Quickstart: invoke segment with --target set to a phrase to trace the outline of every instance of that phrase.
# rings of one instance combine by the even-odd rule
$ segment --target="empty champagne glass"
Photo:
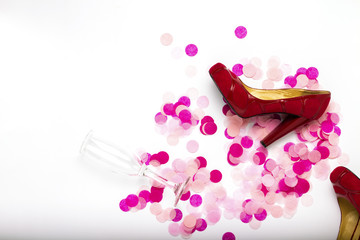
[[[121,147],[102,139],[95,135],[94,135],[93,131],[90,131],[84,140],[80,150],[81,157],[87,161],[95,161],[108,166],[108,168],[114,172],[131,176],[144,176],[160,183],[169,188],[174,192],[175,196],[175,201],[174,206],[176,206],[178,202],[189,182],[190,178],[189,176],[184,182],[180,183],[175,183],[170,181],[151,170],[149,166],[142,162],[141,163],[140,157],[135,154],[134,152],[130,152],[128,148]]]

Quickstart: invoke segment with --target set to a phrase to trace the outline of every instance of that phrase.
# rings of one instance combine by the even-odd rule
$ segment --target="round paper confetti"
[[[246,37],[247,33],[247,29],[243,26],[238,26],[235,30],[235,34],[237,38],[242,39]]]
[[[235,240],[236,239],[234,234],[231,232],[227,232],[223,234],[222,239],[223,240]]]
[[[165,46],[169,46],[172,43],[173,39],[172,35],[168,33],[163,33],[165,34],[161,35],[160,40],[161,44]]]
[[[198,142],[194,140],[190,140],[187,144],[187,149],[190,153],[194,153],[198,151],[199,147],[199,143]]]
[[[210,173],[210,180],[215,183],[217,183],[221,181],[222,177],[222,173],[218,170],[212,170]]]
[[[194,44],[190,44],[186,46],[185,51],[186,54],[191,57],[195,56],[198,52],[198,49],[196,45]]]

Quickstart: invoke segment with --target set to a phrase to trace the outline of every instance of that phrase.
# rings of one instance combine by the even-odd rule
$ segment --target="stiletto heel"
[[[261,144],[265,147],[269,146],[272,143],[298,127],[303,125],[309,122],[311,120],[301,117],[297,117],[293,115],[289,115],[274,129],[262,140],[261,139]]]
[[[325,111],[329,103],[331,94],[329,91],[318,91],[302,89],[280,89],[268,90],[251,88],[243,83],[234,73],[229,70],[220,62],[210,68],[209,72],[214,82],[228,104],[237,115],[243,118],[253,117],[253,116],[272,113],[284,113],[288,114],[284,121],[278,126],[267,136],[261,141],[264,146],[268,146],[275,141],[296,128],[311,121],[319,118]]]
[[[353,240],[359,240],[360,238],[360,179],[353,173],[348,169],[341,166],[334,169],[330,175],[330,179],[333,185],[334,190],[337,196],[337,198],[341,212],[341,222],[337,239],[340,240],[350,239]]]

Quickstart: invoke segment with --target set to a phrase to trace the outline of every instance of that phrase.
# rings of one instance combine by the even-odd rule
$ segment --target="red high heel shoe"
[[[281,89],[267,90],[251,88],[243,83],[234,73],[229,70],[220,62],[210,68],[209,72],[216,85],[222,94],[226,101],[236,114],[243,118],[246,118],[258,115],[272,113],[287,113],[288,115],[280,124],[260,142],[266,147],[275,141],[296,128],[320,117],[326,109],[329,103],[331,93],[328,91],[317,91],[301,89]]]
[[[339,229],[339,233],[337,239],[342,240],[346,239],[359,240],[360,238],[360,216],[359,218],[360,210],[360,179],[353,173],[348,169],[341,166],[334,169],[331,174],[330,179],[333,184],[333,187],[337,197],[341,212],[341,223]]]

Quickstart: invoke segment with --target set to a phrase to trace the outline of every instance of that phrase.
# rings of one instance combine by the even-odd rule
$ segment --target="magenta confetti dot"
[[[234,157],[236,157],[236,158],[241,156],[243,153],[243,149],[240,144],[236,143],[232,144],[229,150],[230,154]]]
[[[201,120],[201,124],[204,124],[208,122],[214,122],[214,119],[210,116],[204,116]]]
[[[175,215],[173,219],[171,220],[174,222],[178,222],[182,219],[183,215],[182,211],[176,208],[173,210],[175,211]]]
[[[158,124],[162,124],[166,123],[167,119],[167,116],[164,115],[160,112],[156,114],[155,117],[155,122]]]
[[[146,202],[149,202],[150,198],[150,192],[147,190],[143,190],[139,193],[139,197],[143,198]]]
[[[191,112],[189,110],[183,109],[185,110],[180,111],[179,116],[180,120],[183,122],[189,122],[191,119]]]
[[[119,206],[122,211],[127,212],[131,209],[129,207],[126,203],[126,199],[124,199],[120,201]]]
[[[169,161],[169,157],[168,153],[164,151],[160,151],[157,155],[157,161],[158,159],[161,164],[165,164]]]
[[[198,53],[198,49],[196,45],[194,44],[190,44],[186,46],[185,51],[187,55],[191,57],[196,55]]]
[[[296,78],[293,76],[289,76],[285,78],[284,83],[288,85],[292,88],[296,86],[297,82]]]
[[[243,136],[245,137],[242,137],[241,141],[241,145],[245,148],[249,148],[253,145],[253,141],[252,138],[248,136]]]
[[[175,114],[175,109],[173,104],[172,103],[168,103],[164,105],[163,110],[166,115],[171,115],[171,116]]]
[[[243,26],[238,26],[235,30],[235,34],[237,38],[242,39],[246,37],[247,33],[247,29]]]
[[[303,67],[302,67],[298,69],[297,68],[296,76],[302,74],[306,74],[307,69]]]
[[[134,194],[131,194],[127,196],[126,200],[126,204],[130,207],[134,207],[138,204],[139,200],[138,196]]]
[[[330,153],[329,149],[326,147],[322,146],[318,146],[313,149],[319,151],[321,155],[321,159],[325,159],[329,157]]]
[[[317,69],[318,68],[313,67],[309,67],[306,71],[306,76],[310,79],[316,79],[318,77],[319,73]]]
[[[211,182],[217,183],[221,181],[222,177],[222,173],[218,170],[212,170],[210,173],[210,178]]]
[[[195,159],[198,161],[199,165],[199,170],[201,168],[205,168],[207,165],[207,160],[203,157],[202,156],[199,156]]]
[[[240,216],[240,220],[244,223],[249,223],[252,219],[252,215],[250,215],[244,212],[241,212]]]
[[[296,174],[300,175],[304,173],[305,171],[305,167],[303,163],[301,162],[303,161],[298,161],[300,162],[295,162],[293,166],[293,170]]]
[[[304,179],[300,178],[298,178],[298,182],[294,189],[295,192],[300,196],[301,196],[309,191],[310,187],[310,185],[308,181]]]
[[[334,127],[331,121],[324,121],[321,123],[321,127],[322,131],[326,132],[324,133],[329,133],[333,131],[333,127]]]
[[[202,203],[202,197],[200,195],[196,194],[195,194],[191,196],[190,199],[190,204],[194,207],[199,207]]]
[[[231,232],[227,232],[223,234],[222,239],[223,240],[235,240],[236,239],[234,234]]]
[[[207,223],[204,219],[200,218],[198,218],[196,224],[196,230],[199,231],[204,231],[207,227]]]
[[[264,164],[266,159],[266,155],[262,152],[258,152],[254,154],[253,159],[253,160],[255,164],[260,165]]]
[[[236,64],[232,67],[232,70],[237,76],[241,76],[243,73],[243,65],[241,64]]]
[[[260,220],[258,221],[262,221],[266,219],[267,215],[267,213],[265,209],[261,208],[259,208],[257,212],[257,213],[254,214],[255,219]]]
[[[334,133],[336,133],[339,137],[341,134],[341,130],[338,126],[334,126]]]
[[[151,189],[149,198],[150,200],[150,202],[159,202],[161,201],[163,197],[163,193],[164,189],[163,188],[159,188],[152,186]]]
[[[208,122],[204,124],[203,129],[204,133],[207,135],[212,135],[216,133],[217,129],[217,125],[213,122]]]
[[[289,151],[290,146],[295,145],[294,143],[290,142],[289,142],[285,144],[284,147],[284,151],[287,152]]]
[[[183,96],[179,98],[178,102],[181,103],[187,107],[190,107],[191,103],[191,102],[190,98],[186,96]]]
[[[183,201],[185,201],[189,199],[190,197],[190,191],[185,192],[187,193],[182,194],[181,198],[179,198]]]
[[[225,129],[224,134],[227,139],[234,139],[235,137],[230,136],[228,133],[227,129]]]

